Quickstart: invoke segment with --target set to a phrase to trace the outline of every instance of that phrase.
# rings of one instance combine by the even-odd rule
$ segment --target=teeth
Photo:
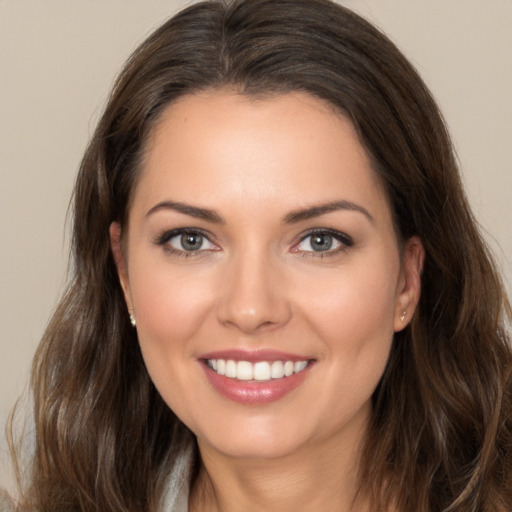
[[[228,360],[226,363],[226,370],[225,375],[228,377],[232,378],[236,378],[237,376],[237,366],[236,362],[232,360]]]
[[[246,361],[239,361],[236,367],[237,369],[236,376],[234,376],[240,380],[252,380],[254,375],[253,366],[252,364]]]
[[[262,381],[266,381],[270,380],[271,376],[270,365],[268,362],[259,362],[255,364],[254,365],[254,379],[257,380]]]
[[[278,379],[291,376],[304,370],[308,365],[308,361],[275,361],[271,362],[263,361],[253,363],[246,361],[239,361],[219,359],[208,359],[207,364],[210,368],[220,375],[224,375],[227,377],[244,381],[249,381],[253,380],[260,381],[268,381],[272,379]]]
[[[275,379],[276,378],[280,378],[284,377],[284,364],[280,361],[274,361],[271,366],[271,377]]]
[[[307,362],[305,361],[299,361],[294,363],[294,373],[297,373],[305,369],[307,365]]]

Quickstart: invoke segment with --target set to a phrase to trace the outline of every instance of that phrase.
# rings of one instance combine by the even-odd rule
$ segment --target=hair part
[[[296,91],[309,93],[337,109],[351,120],[389,196],[398,232],[403,240],[417,234],[426,250],[420,303],[409,327],[396,334],[387,369],[373,397],[374,410],[362,459],[360,492],[371,497],[376,511],[392,505],[398,510],[462,512],[482,510],[505,511],[512,501],[511,347],[506,322],[512,315],[500,278],[465,198],[450,138],[437,105],[415,70],[387,37],[351,11],[326,0],[215,0],[194,4],[164,23],[133,53],[116,82],[103,115],[85,153],[74,190],[71,280],[35,355],[31,384],[35,399],[36,449],[28,505],[42,512],[79,511],[144,512],[157,509],[173,460],[192,435],[159,396],[145,368],[135,333],[130,324],[109,241],[109,225],[114,221],[126,226],[131,196],[139,175],[147,140],[165,108],[184,95],[229,87],[244,95],[260,98]]]

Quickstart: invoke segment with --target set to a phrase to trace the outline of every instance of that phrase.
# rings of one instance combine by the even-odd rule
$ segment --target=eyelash
[[[196,257],[204,254],[205,250],[190,251],[177,249],[169,245],[169,241],[177,236],[190,235],[200,235],[209,242],[214,245],[209,234],[198,228],[180,228],[172,230],[166,231],[157,237],[154,243],[159,246],[163,247],[167,254],[172,256],[189,258],[190,257]]]
[[[296,253],[301,253],[303,257],[317,257],[321,258],[334,256],[345,251],[354,245],[354,240],[348,235],[342,232],[336,230],[323,228],[313,228],[302,234],[298,242],[294,244],[291,252]],[[177,236],[190,235],[199,235],[203,237],[210,243],[214,245],[211,241],[211,235],[204,231],[198,228],[180,228],[166,231],[157,237],[154,243],[159,246],[163,247],[167,254],[178,257],[183,257],[187,258],[200,256],[206,252],[217,252],[209,250],[201,250],[191,251],[176,249],[169,245],[169,241]],[[329,249],[325,251],[306,251],[297,249],[298,246],[306,240],[314,235],[321,236],[329,235],[340,244],[340,247],[333,250]]]
[[[324,229],[314,228],[309,230],[301,236],[299,242],[294,245],[294,249],[303,242],[314,235],[321,236],[329,235],[340,244],[340,247],[333,250],[319,251],[308,251],[292,250],[292,252],[300,252],[303,257],[313,257],[322,258],[335,256],[347,250],[354,245],[354,239],[347,234],[336,230],[323,228]]]

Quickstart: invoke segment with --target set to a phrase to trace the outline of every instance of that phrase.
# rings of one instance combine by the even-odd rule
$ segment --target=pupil
[[[319,235],[313,235],[311,241],[311,245],[314,251],[324,251],[328,250],[332,247],[333,243],[332,236],[327,234],[321,234]]]
[[[181,238],[181,243],[184,249],[190,251],[194,251],[200,249],[202,242],[202,235],[198,234],[184,234]]]

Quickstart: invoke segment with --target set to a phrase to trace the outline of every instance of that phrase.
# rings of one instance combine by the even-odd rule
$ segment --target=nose
[[[253,254],[241,254],[227,265],[230,266],[223,275],[222,291],[217,310],[218,319],[224,326],[237,329],[246,334],[255,334],[261,331],[271,330],[286,324],[291,317],[291,309],[289,300],[287,299],[283,276],[278,264],[272,262],[270,258],[254,250]]]

